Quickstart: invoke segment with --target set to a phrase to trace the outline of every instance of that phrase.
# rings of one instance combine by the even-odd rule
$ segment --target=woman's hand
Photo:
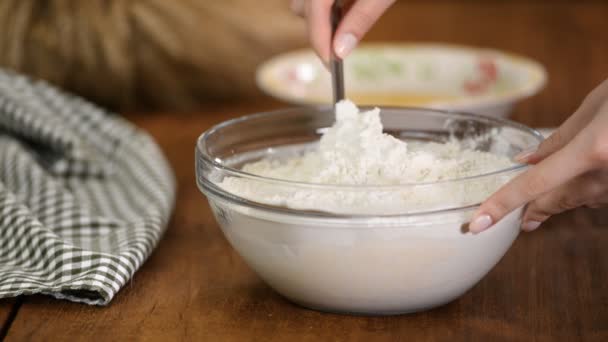
[[[330,45],[331,38],[330,15],[332,5],[335,0],[292,0],[291,8],[297,14],[305,18],[307,22],[309,39],[314,49],[325,64],[329,62],[332,47],[337,56],[344,59],[353,49],[379,18],[395,0],[363,0],[351,1],[337,30],[334,38]]]
[[[575,113],[545,141],[540,144],[537,150],[524,152],[515,158],[519,162],[533,164],[529,169],[506,184],[480,206],[469,226],[469,230],[475,234],[483,231],[520,206],[528,204],[523,218],[522,229],[526,231],[533,231],[552,215],[581,206],[598,207],[608,204],[608,79],[589,94]]]

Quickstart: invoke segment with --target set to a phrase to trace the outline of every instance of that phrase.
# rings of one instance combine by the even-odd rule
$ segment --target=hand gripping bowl
[[[316,143],[322,131],[333,124],[334,117],[332,108],[296,108],[252,115],[224,122],[203,133],[196,146],[196,170],[198,187],[207,197],[216,219],[229,242],[265,282],[288,299],[306,307],[325,311],[364,314],[398,314],[424,310],[450,302],[474,286],[502,257],[518,235],[522,212],[520,207],[488,230],[476,236],[466,231],[466,224],[474,211],[487,195],[525,169],[522,164],[491,173],[477,176],[430,183],[372,186],[325,185],[293,182],[256,176],[239,170],[242,165],[266,157],[274,157]],[[386,132],[406,141],[444,141],[450,137],[475,143],[473,147],[511,157],[522,150],[539,143],[543,139],[536,131],[510,121],[467,114],[408,108],[384,108],[380,114]],[[299,192],[312,196],[335,196],[331,212],[318,207],[298,208],[240,195],[226,190],[221,183],[227,179],[239,179],[254,188],[270,189],[278,194]],[[387,199],[391,196],[416,196],[427,199],[397,211],[389,211],[371,201],[363,208],[353,209],[345,199],[361,195]]]

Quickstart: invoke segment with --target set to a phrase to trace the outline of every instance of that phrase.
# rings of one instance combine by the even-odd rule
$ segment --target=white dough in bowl
[[[498,177],[455,185],[447,184],[441,187],[393,188],[388,186],[446,181],[495,172],[515,165],[508,157],[470,149],[455,140],[443,143],[429,142],[408,143],[383,132],[378,108],[361,113],[351,101],[342,101],[337,106],[335,124],[326,131],[317,146],[302,146],[299,153],[291,152],[291,157],[266,159],[244,165],[243,171],[268,178],[298,182],[329,185],[364,186],[380,186],[372,190],[360,191],[339,190],[333,191],[317,191],[308,187],[295,188],[255,181],[244,178],[227,177],[220,184],[226,191],[257,202],[297,209],[324,211],[343,214],[401,214],[410,212],[422,207],[435,207],[439,209],[474,204],[480,202],[504,183],[504,178]]]

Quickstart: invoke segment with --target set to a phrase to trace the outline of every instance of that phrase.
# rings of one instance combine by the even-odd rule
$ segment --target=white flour
[[[513,164],[509,158],[490,153],[465,149],[456,141],[445,143],[407,143],[383,132],[378,109],[361,113],[351,101],[342,101],[337,107],[335,124],[325,132],[316,148],[288,158],[263,160],[247,164],[243,167],[244,171],[265,177],[307,183],[368,186],[380,185],[384,187],[373,190],[321,190],[304,187],[290,187],[231,177],[224,180],[220,185],[227,191],[252,200],[268,204],[285,206],[297,209],[319,210],[341,213],[402,213],[414,211],[422,207],[429,209],[471,204],[481,201],[505,181],[493,178],[480,181],[425,187],[386,187],[392,185],[435,182],[483,174],[505,168]]]

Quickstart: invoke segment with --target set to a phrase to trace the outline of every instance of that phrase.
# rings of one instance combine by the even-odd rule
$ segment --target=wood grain
[[[177,175],[179,190],[175,214],[168,230],[158,248],[127,287],[106,307],[90,307],[40,296],[27,298],[8,333],[7,341],[48,340],[236,340],[282,341],[296,339],[305,341],[334,340],[475,340],[608,341],[608,215],[606,210],[578,210],[555,217],[537,232],[522,235],[497,266],[475,287],[461,298],[443,307],[424,313],[392,317],[359,317],[325,314],[300,308],[284,300],[265,285],[230,247],[212,218],[208,205],[194,184],[193,149],[198,134],[218,122],[247,113],[279,107],[280,103],[265,98],[254,104],[229,104],[205,108],[193,114],[164,113],[128,116],[137,124],[151,132],[165,151]],[[499,47],[534,57],[547,65],[551,79],[546,90],[516,108],[516,119],[529,125],[556,126],[574,110],[586,92],[608,75],[608,47],[603,36],[608,30],[608,4],[597,2],[572,3],[476,2],[455,3],[447,1],[410,1],[398,3],[370,35],[371,40],[434,40]],[[0,302],[0,314],[7,303]]]

